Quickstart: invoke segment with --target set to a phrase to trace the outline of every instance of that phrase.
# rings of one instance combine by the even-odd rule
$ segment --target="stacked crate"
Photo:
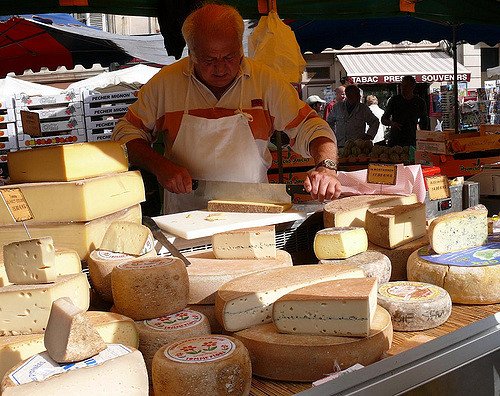
[[[120,118],[125,115],[129,106],[137,100],[136,91],[123,91],[108,93],[101,93],[94,91],[87,90],[83,92],[83,98],[87,139],[89,142],[94,141],[108,140],[111,138],[112,130]]]
[[[16,120],[15,116],[14,103],[12,97],[4,98],[0,98],[0,163],[6,163],[6,157],[8,152],[17,150],[16,127]]]
[[[69,143],[82,142],[86,142],[86,137],[83,113],[83,106],[81,100],[80,95],[73,92],[56,95],[30,96],[23,94],[15,95],[15,106],[17,130],[17,138],[19,149],[26,149],[35,147]],[[40,121],[40,127],[42,136],[33,137],[24,132],[21,117],[21,110],[39,113]]]

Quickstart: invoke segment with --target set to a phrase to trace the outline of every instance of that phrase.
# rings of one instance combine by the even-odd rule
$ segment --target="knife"
[[[302,185],[293,185],[273,183],[251,183],[220,181],[198,180],[193,180],[193,186],[194,195],[206,200],[225,200],[245,202],[263,202],[277,204],[290,204],[293,195],[299,193],[308,194]]]
[[[162,245],[175,257],[181,259],[184,263],[187,268],[190,264],[191,265],[190,261],[167,239],[155,221],[150,217],[146,216],[142,216],[142,224],[149,228],[154,236],[158,241]]]

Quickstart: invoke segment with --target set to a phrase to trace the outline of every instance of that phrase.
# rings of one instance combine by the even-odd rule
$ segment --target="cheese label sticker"
[[[164,351],[166,357],[174,361],[184,363],[202,363],[215,361],[226,358],[232,354],[236,348],[236,345],[229,339],[223,336],[212,336],[200,337],[184,340],[182,340],[172,345]]]
[[[500,242],[490,238],[488,243],[482,246],[470,248],[462,251],[448,253],[439,255],[434,253],[430,246],[424,247],[419,249],[418,252],[419,257],[425,260],[435,264],[447,265],[465,267],[476,267],[498,265],[500,264]]]
[[[377,184],[392,185],[396,185],[397,175],[397,165],[383,164],[371,164],[371,162],[368,166],[367,177],[367,183]]]
[[[140,254],[141,255],[148,253],[154,249],[154,240],[152,235],[150,234],[147,239],[143,248]]]
[[[123,253],[118,253],[110,251],[104,250],[96,250],[95,253],[97,257],[98,258],[104,260],[119,260],[132,259],[137,257]]]
[[[172,314],[149,320],[144,320],[144,324],[149,327],[155,330],[166,331],[174,331],[176,330],[190,328],[194,326],[203,321],[204,315],[198,312],[186,309],[179,312]]]
[[[424,177],[428,188],[428,194],[431,201],[442,199],[450,198],[450,193],[449,184],[447,176],[434,176],[430,177]]]
[[[433,300],[442,294],[444,290],[436,286],[420,282],[401,281],[397,282],[389,282],[380,286],[378,292],[382,296],[402,301],[418,301]]]
[[[102,351],[98,354],[85,360],[79,362],[66,364],[60,364],[51,359],[47,352],[40,353],[30,358],[9,375],[14,384],[19,385],[37,381],[38,382],[43,381],[53,376],[66,372],[83,368],[97,366],[107,361],[132,352],[130,349],[120,344],[108,344],[106,349]]]
[[[33,219],[33,214],[20,188],[6,188],[0,190],[1,195],[9,211],[16,222],[22,222],[28,220]]]
[[[155,258],[151,258],[151,260],[145,261],[147,260],[139,261],[131,261],[118,265],[117,268],[128,270],[139,269],[146,269],[164,266],[167,266],[173,263],[175,260],[171,258],[163,258],[159,259]]]

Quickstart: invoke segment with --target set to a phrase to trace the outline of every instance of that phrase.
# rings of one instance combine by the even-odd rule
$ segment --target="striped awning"
[[[443,51],[437,51],[415,52],[411,52],[371,53],[341,54],[337,54],[338,59],[344,68],[349,79],[352,83],[359,84],[376,84],[397,83],[401,82],[402,77],[406,75],[410,75],[414,76],[417,82],[428,83],[440,82],[444,83],[448,82],[452,83],[454,79],[453,64],[453,59]],[[457,81],[461,82],[470,81],[471,74],[462,64],[457,63]]]

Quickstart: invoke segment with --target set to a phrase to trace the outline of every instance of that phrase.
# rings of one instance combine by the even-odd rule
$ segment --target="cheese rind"
[[[110,251],[117,253],[123,253],[137,256],[145,254],[154,249],[154,240],[149,228],[143,225],[132,222],[122,221],[115,221],[109,225],[104,236],[99,249]]]
[[[80,143],[51,146],[34,149],[9,152],[7,156],[9,175],[12,183],[67,181],[78,180],[116,172],[124,172],[128,170],[128,160],[124,146],[117,142],[109,141],[98,142]]]
[[[59,222],[88,221],[114,213],[145,201],[145,193],[143,180],[139,171],[131,171],[68,182],[53,182],[27,183],[5,186],[0,188],[19,188],[32,212],[34,222]],[[0,225],[15,224],[4,202],[0,199]]]
[[[372,250],[367,250],[367,251],[356,255],[346,259],[330,259],[320,260],[318,264],[324,264],[338,266],[346,265],[359,267],[363,270],[366,277],[371,277],[376,278],[379,284],[388,282],[391,276],[391,271],[392,269],[391,262],[387,256],[379,252]]]
[[[31,285],[11,285],[0,288],[0,335],[13,335],[35,333],[40,333],[45,330],[49,317],[51,307],[53,302],[61,297],[69,297],[79,309],[86,310],[89,308],[90,293],[89,292],[89,284],[84,273],[69,275],[58,277],[55,283]]]
[[[426,235],[426,215],[425,204],[421,203],[406,205],[401,205],[390,207],[369,208],[366,213],[365,226],[369,241],[383,247],[391,249]]]
[[[57,276],[57,272],[55,266],[55,250],[53,241],[51,237],[39,238],[14,242],[3,247],[3,251],[6,274],[10,283],[17,284],[33,284],[54,282]]]
[[[254,260],[246,259],[222,260],[216,259],[212,250],[201,252],[187,253],[186,256],[192,264],[186,268],[189,276],[189,304],[215,304],[215,297],[218,289],[227,282],[235,278],[245,275],[271,269],[286,267],[291,267],[293,263],[291,255],[287,252],[282,250],[277,250],[276,259],[266,259]]]
[[[487,216],[488,210],[481,204],[476,207],[470,208],[460,212],[449,213],[441,216],[433,220],[429,227],[428,233],[431,246],[436,253],[441,254],[463,250],[473,247],[480,246],[487,242],[488,233]]]
[[[276,259],[276,253],[275,228],[274,225],[255,228],[241,229],[212,235],[212,244],[215,257],[219,259]]]
[[[130,260],[115,267],[112,271],[111,279],[114,304],[118,312],[130,317],[135,320],[151,319],[171,314],[179,311],[188,306],[189,282],[185,264],[179,259],[167,257],[155,257],[153,258],[139,258]]]
[[[373,278],[362,278],[358,279],[342,279],[319,283],[295,290],[283,296],[273,304],[273,321],[280,333],[329,335],[344,336],[368,336],[377,305],[377,280]]]
[[[245,202],[225,201],[216,200],[208,201],[207,210],[213,212],[232,212],[255,213],[280,213],[289,209],[293,206],[291,203],[278,204],[268,203]]]
[[[368,246],[368,240],[366,232],[362,227],[334,227],[324,229],[317,232],[314,239],[314,253],[318,259],[340,259],[347,258],[366,251]]]
[[[353,267],[338,268],[322,265],[303,265],[258,272],[236,278],[222,285],[216,294],[215,309],[217,319],[227,331],[238,331],[258,324],[271,322],[272,318],[272,307],[274,302],[285,294],[302,287],[328,280],[351,278],[361,278],[365,276],[361,268]]]
[[[106,344],[99,334],[93,327],[88,319],[83,315],[83,311],[74,305],[69,298],[62,297],[53,302],[46,330],[44,336],[44,344],[51,358],[58,363],[67,363],[81,361],[96,355],[106,348]]]

